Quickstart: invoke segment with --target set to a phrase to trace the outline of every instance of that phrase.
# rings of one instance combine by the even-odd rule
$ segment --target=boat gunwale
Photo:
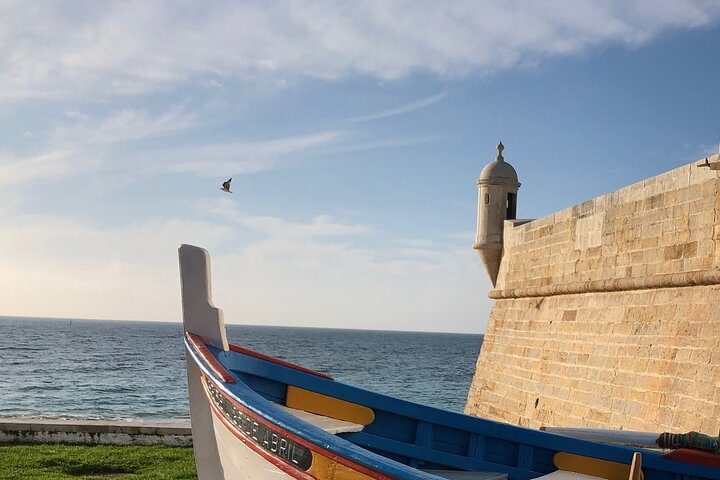
[[[198,356],[202,358],[206,362],[208,367],[225,383],[235,383],[236,381],[234,375],[224,367],[218,359],[212,353],[207,344],[202,336],[191,332],[185,332],[185,341],[193,346]]]
[[[228,345],[230,350],[244,355],[250,356],[264,360],[299,371],[330,380],[334,380],[331,376],[299,365],[282,359],[261,353],[235,344],[229,343]]]

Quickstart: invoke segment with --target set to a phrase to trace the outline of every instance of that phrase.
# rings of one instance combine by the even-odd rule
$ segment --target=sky
[[[0,8],[0,315],[163,321],[181,320],[177,246],[185,242],[208,248],[212,258],[214,304],[223,309],[227,323],[483,333],[492,303],[487,297],[491,285],[472,247],[476,216],[476,179],[484,165],[494,159],[497,141],[505,143],[504,157],[519,174],[518,218],[536,218],[717,152],[720,130],[720,2],[699,0],[565,1],[353,1],[212,1],[44,2],[4,0]],[[231,176],[233,195],[218,189]]]

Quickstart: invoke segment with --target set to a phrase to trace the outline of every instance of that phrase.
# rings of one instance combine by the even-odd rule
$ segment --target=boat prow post
[[[209,253],[205,249],[191,245],[183,244],[178,248],[180,269],[183,323],[185,334],[191,333],[201,336],[206,343],[227,351],[228,345],[222,310],[215,307],[212,302]],[[225,480],[226,476],[220,458],[218,445],[213,424],[212,412],[206,398],[201,381],[201,370],[186,348],[186,360],[192,433],[197,472],[199,480]]]
[[[210,273],[210,257],[206,249],[192,245],[184,244],[179,247],[179,256],[181,280],[183,323],[185,332],[193,333],[202,336],[207,344],[229,351],[223,313],[221,309],[214,306],[212,302],[212,293]]]

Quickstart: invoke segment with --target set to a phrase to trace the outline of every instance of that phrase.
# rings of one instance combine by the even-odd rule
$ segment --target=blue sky
[[[456,2],[446,7],[437,2],[241,2],[11,3],[0,6],[0,244],[0,315],[18,315],[179,321],[176,246],[182,242],[206,246],[213,256],[215,301],[231,323],[443,331],[483,332],[488,320],[490,285],[471,246],[475,226],[476,178],[500,139],[521,180],[518,215],[529,219],[541,216],[716,152],[720,128],[720,2],[663,0],[648,2]],[[218,184],[232,175],[235,194],[222,194]]]

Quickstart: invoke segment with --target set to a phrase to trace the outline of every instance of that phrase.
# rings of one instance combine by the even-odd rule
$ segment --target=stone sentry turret
[[[494,286],[496,283],[503,252],[503,233],[505,220],[512,220],[516,218],[517,194],[520,184],[515,170],[509,163],[505,162],[502,154],[504,147],[501,141],[497,146],[498,154],[495,160],[484,167],[477,182],[478,188],[478,210],[476,239],[473,248],[477,250]]]

